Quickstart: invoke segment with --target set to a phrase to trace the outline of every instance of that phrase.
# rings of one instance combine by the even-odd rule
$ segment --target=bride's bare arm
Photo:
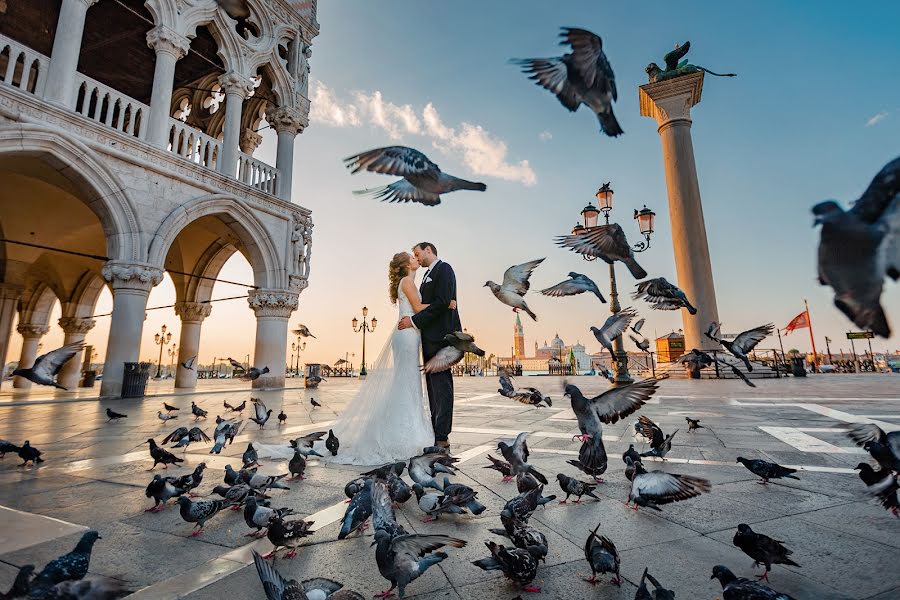
[[[402,279],[401,284],[401,289],[408,299],[414,310],[417,313],[423,310],[430,305],[422,303],[416,290],[414,282],[412,277],[408,276]],[[449,307],[452,311],[456,309],[456,300],[451,300]]]

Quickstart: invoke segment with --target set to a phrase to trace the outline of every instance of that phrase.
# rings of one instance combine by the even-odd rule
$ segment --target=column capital
[[[146,40],[149,47],[159,53],[163,52],[172,55],[178,60],[184,57],[188,52],[190,45],[190,40],[184,36],[165,26],[161,25],[149,31],[146,35]]]
[[[300,110],[289,107],[276,107],[266,111],[266,120],[277,133],[289,133],[295,135],[299,133],[305,128],[306,122]]]
[[[297,309],[299,295],[296,291],[284,290],[261,289],[257,290],[250,290],[248,298],[248,303],[250,307],[255,313],[257,317],[278,317],[289,318],[293,312]]]
[[[94,319],[73,317],[63,317],[59,319],[58,323],[65,333],[70,335],[75,334],[85,335],[96,325],[96,321]]]
[[[641,116],[652,117],[656,119],[660,129],[673,121],[691,122],[690,109],[700,101],[704,77],[703,71],[670,79],[655,83],[646,84],[639,87],[640,111]]]
[[[111,285],[115,289],[125,288],[148,291],[161,282],[163,278],[163,271],[157,267],[146,263],[130,263],[111,261],[102,266],[102,275]]]
[[[68,0],[77,5],[84,6],[82,7],[86,10],[98,2],[100,0]]]
[[[17,331],[26,339],[32,339],[39,338],[49,332],[49,326],[25,323],[24,323],[17,326]]]
[[[177,302],[174,307],[176,314],[184,322],[201,322],[211,314],[211,304],[207,302]]]
[[[229,71],[219,77],[218,82],[221,87],[223,93],[228,94],[235,94],[240,95],[245,100],[254,89],[254,81],[234,71]]]
[[[241,151],[251,156],[262,142],[263,138],[260,134],[248,128],[243,130],[239,144]]]

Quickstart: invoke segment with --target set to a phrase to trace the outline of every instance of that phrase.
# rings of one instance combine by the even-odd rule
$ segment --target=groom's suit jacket
[[[421,332],[423,343],[423,354],[427,356],[432,355],[447,344],[443,341],[444,336],[455,331],[462,331],[458,310],[450,310],[448,306],[451,300],[455,300],[457,291],[455,273],[449,264],[441,260],[428,273],[419,286],[422,302],[430,305],[412,317],[412,321]]]

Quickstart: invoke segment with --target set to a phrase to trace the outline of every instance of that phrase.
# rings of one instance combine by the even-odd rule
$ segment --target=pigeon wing
[[[52,379],[61,369],[64,364],[84,348],[84,342],[75,342],[61,347],[38,357],[32,367],[32,371],[37,375]]]
[[[291,597],[302,598],[306,595],[301,585],[297,582],[293,580],[287,580],[278,573],[275,568],[263,559],[256,550],[251,550],[258,575],[263,586],[267,600],[280,600]],[[288,596],[298,591],[301,593],[294,596]]]
[[[645,318],[641,318],[632,326],[632,330],[636,333],[640,333],[641,330],[645,322]]]
[[[642,498],[650,500],[657,504],[664,504],[688,499],[709,491],[711,486],[708,480],[691,476],[671,474],[660,471],[653,471],[635,477],[633,484]]]
[[[351,169],[351,173],[355,174],[362,170],[391,175],[405,177],[409,175],[423,175],[430,174],[436,177],[441,169],[423,153],[415,149],[403,146],[390,146],[367,151],[343,160],[347,167]]]
[[[568,67],[562,58],[538,58],[534,59],[513,59],[513,63],[519,65],[524,73],[528,74],[529,78],[542,87],[554,93],[562,105],[570,111],[575,111],[580,105],[582,100],[576,89],[568,80]]]
[[[859,424],[851,427],[848,434],[851,438],[858,446],[862,446],[867,442],[878,442],[882,444],[887,444],[887,435],[881,428],[873,424]]]
[[[561,35],[563,39],[561,43],[570,45],[573,51],[568,60],[584,81],[589,89],[599,85],[611,92],[613,99],[617,101],[617,93],[613,71],[602,49],[602,41],[600,37],[589,31],[577,28],[563,28]]]
[[[642,414],[639,418],[639,421],[643,436],[651,440],[651,447],[655,448],[662,444],[664,440],[664,436],[660,427],[651,420]]]
[[[438,351],[423,367],[424,373],[434,373],[444,371],[460,361],[464,356],[463,352],[452,346],[446,346]]]
[[[614,424],[620,419],[627,417],[642,407],[658,388],[656,379],[648,378],[630,385],[611,389],[596,397],[591,399],[591,405],[600,420],[607,424]]]
[[[557,237],[557,244],[583,255],[601,258],[607,262],[612,261],[628,254],[630,250],[623,229],[617,224],[613,224],[597,226],[583,233]]]
[[[541,294],[548,296],[557,297],[571,296],[583,293],[589,289],[581,282],[570,279],[559,283],[551,287],[541,290]]]
[[[752,350],[758,343],[770,335],[774,330],[773,324],[767,324],[741,333],[736,337],[732,343],[732,347],[736,348],[745,354]]]
[[[530,286],[529,279],[535,268],[543,262],[544,258],[541,258],[508,268],[504,274],[502,287],[524,297]]]
[[[390,532],[394,531],[396,524],[396,517],[387,487],[383,481],[374,481],[371,488],[372,518],[373,526],[376,531],[380,529]]]
[[[418,558],[423,556],[446,545],[448,545],[458,548],[464,547],[467,543],[463,540],[440,534],[423,535],[417,534],[400,535],[392,541],[392,549],[399,555],[404,554],[408,556]]]
[[[376,199],[392,203],[399,202],[405,203],[410,202],[416,202],[428,206],[435,206],[441,203],[440,195],[425,191],[414,186],[410,182],[405,179],[400,179],[388,185],[370,190],[363,190],[353,192],[358,195],[370,194]]]
[[[667,72],[677,69],[678,67],[679,60],[685,56],[690,49],[690,42],[688,41],[682,45],[667,53],[664,57]]]
[[[602,333],[608,340],[612,340],[621,335],[626,331],[631,321],[637,314],[631,309],[625,309],[610,316],[601,328]]]

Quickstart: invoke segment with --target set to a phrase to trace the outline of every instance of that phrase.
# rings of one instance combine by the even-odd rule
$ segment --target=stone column
[[[218,171],[229,177],[235,177],[237,170],[237,163],[241,138],[241,123],[243,103],[253,89],[253,82],[248,78],[230,70],[219,78],[219,83],[226,98],[221,159],[217,164]]]
[[[277,107],[266,112],[266,118],[268,122],[277,133],[277,153],[276,166],[278,173],[276,184],[277,196],[289,202],[291,197],[294,144],[296,136],[302,131],[305,125],[300,112],[295,108]]]
[[[61,317],[58,322],[65,334],[64,344],[69,344],[83,342],[87,333],[96,325],[95,320],[89,318],[67,317]],[[82,351],[77,354],[71,359],[64,364],[57,378],[58,384],[68,389],[73,389],[78,386],[82,368]]]
[[[120,397],[125,362],[138,362],[142,331],[145,315],[146,305],[150,290],[163,279],[163,271],[152,265],[141,263],[129,263],[110,261],[103,266],[102,273],[113,289],[113,307],[100,395],[106,397]]]
[[[187,54],[190,46],[190,40],[165,26],[158,26],[147,33],[146,38],[148,46],[156,52],[156,58],[147,133],[147,141],[160,148],[166,148],[169,140],[169,121],[171,110],[173,88],[176,63]]]
[[[251,365],[260,369],[268,367],[270,371],[253,382],[253,388],[262,388],[283,387],[285,379],[285,370],[287,354],[288,322],[291,315],[298,307],[298,293],[287,290],[250,290],[248,302],[257,319],[257,327],[254,356]]]
[[[686,350],[703,347],[709,343],[703,334],[712,321],[718,322],[717,305],[711,264],[691,136],[691,120],[690,109],[700,101],[704,76],[702,72],[647,85],[640,86],[640,115],[656,118],[662,146],[663,160],[668,192],[670,218],[678,284],[698,311],[696,315],[690,315],[685,309],[681,309],[685,333]]]
[[[4,380],[6,361],[12,329],[12,324],[15,317],[20,296],[22,291],[22,287],[17,285],[0,283],[0,386]]]
[[[199,359],[195,360],[194,369],[187,369],[182,366],[182,362],[198,355],[202,323],[211,313],[212,304],[196,302],[177,302],[174,310],[181,320],[181,329],[178,353],[175,388],[195,388],[197,379],[197,365]]]
[[[75,80],[87,10],[98,0],[63,0],[62,2],[52,49],[50,64],[45,79],[44,97],[47,101],[60,105],[70,110],[75,106]]]
[[[19,368],[29,368],[33,366],[37,356],[39,341],[50,329],[44,325],[21,323],[17,327],[17,331],[21,334],[23,339],[19,362]],[[13,382],[13,387],[19,389],[30,389],[32,385],[32,381],[16,375]]]

